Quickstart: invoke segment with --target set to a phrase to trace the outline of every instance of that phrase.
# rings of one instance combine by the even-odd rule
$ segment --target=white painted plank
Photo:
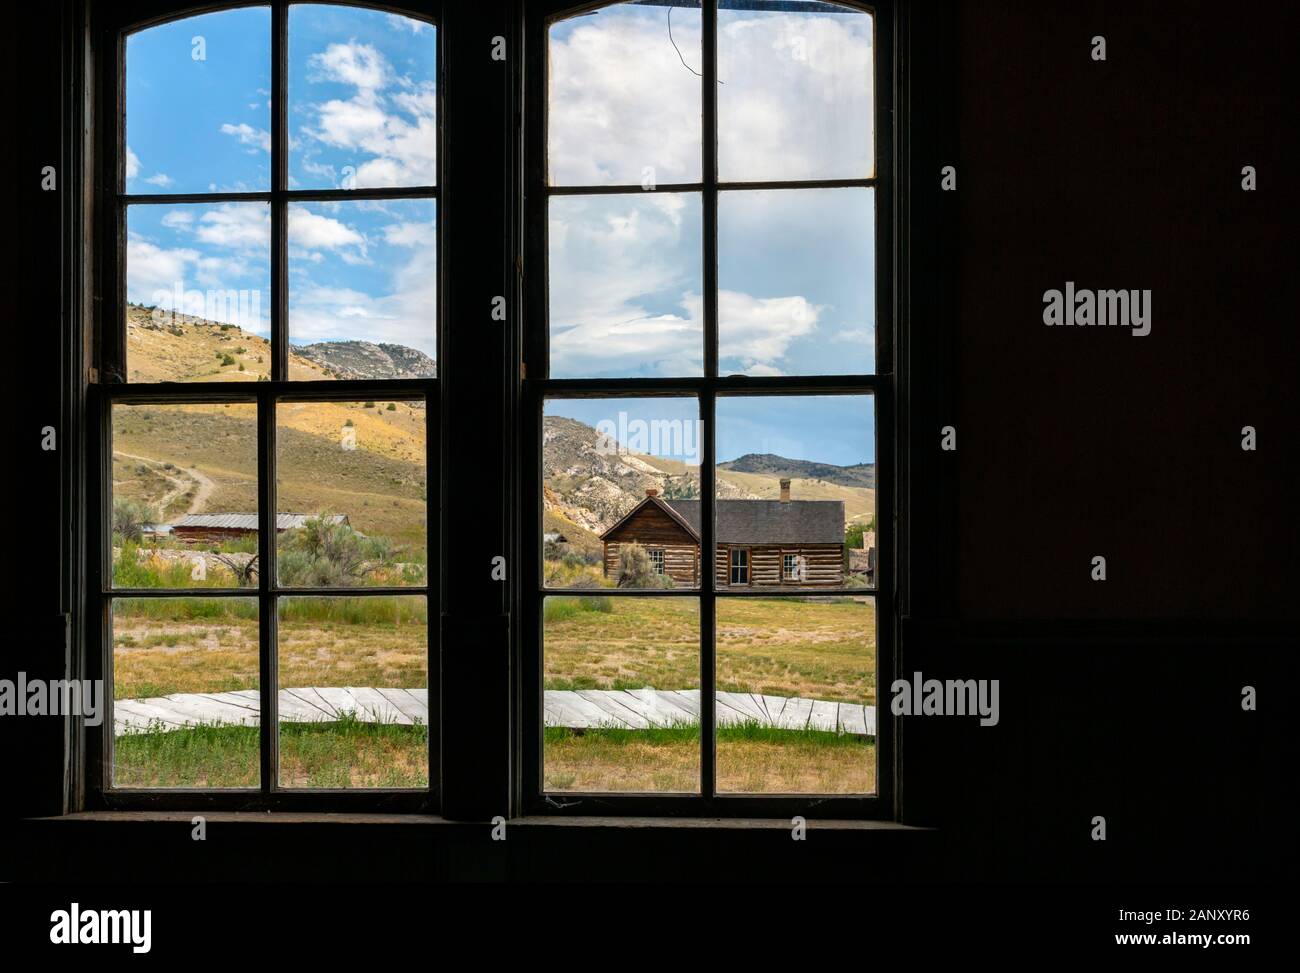
[[[752,695],[745,693],[718,692],[715,696],[719,707],[726,706],[732,711],[741,715],[741,719],[730,721],[733,723],[751,721],[766,725],[769,720],[766,712]]]
[[[594,728],[609,724],[612,718],[597,705],[585,699],[576,691],[558,690],[546,690],[544,694],[544,709],[548,718],[548,725],[560,725],[575,728]]]
[[[410,723],[428,726],[429,722],[427,705],[420,703],[408,693],[399,688],[378,688],[377,691],[384,696],[388,703],[403,714]]]
[[[860,704],[841,703],[838,716],[841,732],[857,735],[866,735],[866,726],[863,708]]]
[[[809,729],[833,732],[837,731],[837,721],[838,703],[814,699],[808,722]]]
[[[777,725],[783,729],[802,730],[806,728],[809,716],[812,710],[814,701],[806,698],[791,698],[786,701]]]
[[[769,716],[770,726],[781,726],[782,713],[788,702],[788,698],[775,696],[754,694],[759,701],[765,708]]]
[[[579,690],[577,695],[601,708],[616,725],[624,725],[630,728],[643,729],[650,727],[649,721],[621,699],[616,699],[615,695],[621,697],[622,693],[613,693],[609,691],[593,690]]]

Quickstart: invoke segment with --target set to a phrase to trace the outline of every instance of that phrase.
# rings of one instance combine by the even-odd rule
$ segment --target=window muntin
[[[428,807],[437,737],[428,706],[436,599],[429,552],[436,552],[437,477],[428,476],[437,421],[438,269],[436,81],[437,29],[424,20],[352,6],[286,3],[176,20],[127,35],[123,68],[130,133],[157,130],[158,88],[170,82],[212,110],[234,115],[229,90],[257,82],[270,119],[265,131],[232,123],[221,139],[262,162],[270,178],[259,183],[234,166],[223,183],[202,138],[177,140],[167,164],[177,186],[168,197],[137,177],[153,164],[116,144],[123,189],[104,211],[124,228],[127,245],[118,255],[118,332],[101,340],[105,452],[111,459],[115,482],[105,484],[98,575],[106,612],[104,671],[119,719],[98,734],[110,772],[96,779],[109,803],[132,802],[137,789],[185,789],[213,801],[232,788],[269,806],[350,806],[345,790],[392,807]],[[307,153],[312,112],[332,110],[336,89],[310,102],[311,74],[289,112],[287,63],[273,56],[287,44],[311,64],[313,46],[344,74],[370,93],[351,108],[419,115],[409,131],[384,121],[393,143],[352,145],[359,172],[374,174],[393,155],[423,161],[419,178],[367,179],[305,187],[289,172],[291,151]],[[182,39],[207,42],[193,62],[203,84],[190,85],[190,58],[136,58]],[[272,52],[269,76],[233,69],[258,49]],[[362,70],[383,61],[385,88]],[[340,159],[315,156],[315,176]],[[251,97],[242,106],[252,119],[261,110]]]
[[[550,257],[544,301],[532,305],[546,315],[541,362],[529,357],[526,382],[539,406],[562,397],[590,403],[604,396],[689,395],[698,399],[705,463],[697,477],[704,509],[723,502],[722,482],[736,474],[721,467],[742,457],[720,451],[725,410],[761,391],[760,410],[801,412],[810,398],[834,399],[852,414],[856,430],[875,442],[876,401],[888,395],[887,384],[873,372],[888,365],[887,294],[887,235],[875,217],[890,210],[877,173],[875,85],[877,14],[864,8],[820,3],[728,4],[702,4],[700,61],[685,47],[679,60],[700,81],[701,182],[632,181],[630,164],[615,178],[601,149],[575,161],[568,127],[579,98],[564,104],[554,74],[541,73],[548,92],[543,175],[531,216],[538,260]],[[657,808],[695,799],[710,810],[811,807],[797,795],[819,794],[818,812],[871,813],[888,791],[887,755],[888,726],[868,728],[864,691],[844,704],[857,707],[850,773],[832,761],[814,778],[747,774],[745,750],[723,748],[736,737],[721,715],[725,691],[762,686],[757,672],[721,668],[724,600],[741,599],[753,609],[772,595],[754,580],[758,563],[749,545],[727,545],[714,523],[700,527],[700,561],[703,759],[698,798],[668,797],[648,803],[599,779],[566,787],[566,800],[535,805],[568,809]],[[842,98],[847,86],[824,87],[829,112],[851,120],[813,155],[791,146],[788,166],[773,152],[747,172],[736,154],[724,165],[721,146],[745,121],[723,118],[725,78],[719,73],[725,23],[733,68],[739,47],[733,39],[755,21],[754,36],[790,36],[789,19],[806,32],[820,32],[813,47],[824,56],[816,70],[840,70],[863,87]],[[885,678],[874,652],[879,626],[871,597],[848,587],[841,535],[839,559],[798,546],[793,564],[839,604],[858,607],[861,631],[849,624],[846,639],[857,651],[849,663]],[[660,196],[694,218],[694,209],[677,203],[699,191],[703,288],[693,291],[679,236],[663,247],[638,216]],[[595,62],[617,42],[612,6],[548,24],[541,63],[555,60],[556,38],[564,38],[563,59]],[[595,251],[602,267],[578,290],[570,214],[584,207],[607,218],[592,222],[604,235]],[[592,112],[583,123],[602,129],[588,138],[596,146],[620,135],[630,146],[640,143],[626,112]],[[568,311],[562,327],[555,312],[580,302],[602,327],[574,327]],[[545,498],[557,471],[542,445],[539,473]],[[637,3],[639,18],[661,20],[667,38],[668,8]],[[776,589],[786,580],[784,558],[763,553]],[[796,704],[824,715],[841,704],[833,695]],[[762,57],[791,54],[793,44],[767,44]],[[553,788],[549,773],[534,778],[542,795]],[[823,120],[804,103],[807,124],[817,128]],[[615,607],[629,594],[612,588],[607,597]],[[645,505],[640,489],[621,506]],[[524,712],[545,721],[541,701]],[[603,796],[590,805],[579,799],[584,792]],[[553,577],[549,562],[540,559],[543,578]],[[702,338],[701,356],[685,355]],[[727,111],[747,111],[741,97]],[[848,731],[832,722],[831,736]],[[818,457],[794,456],[814,465]]]

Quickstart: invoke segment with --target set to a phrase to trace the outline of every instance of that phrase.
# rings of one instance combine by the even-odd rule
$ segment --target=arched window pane
[[[267,191],[271,186],[271,36],[269,7],[231,9],[170,22],[129,35],[126,40],[126,111],[125,190],[134,194]]]
[[[718,13],[718,162],[720,181],[798,180],[866,178],[874,175],[873,134],[873,17],[864,12],[827,3],[802,3],[797,11],[788,3],[763,4],[748,0],[733,7],[723,0]]]
[[[667,6],[625,3],[601,8],[554,24],[549,31],[549,93],[548,138],[549,179],[552,185],[648,185],[700,181],[701,173],[701,16],[698,5]]]
[[[288,111],[290,134],[290,189],[356,189],[431,186],[436,184],[437,146],[437,28],[423,20],[348,6],[294,4],[289,11]]]

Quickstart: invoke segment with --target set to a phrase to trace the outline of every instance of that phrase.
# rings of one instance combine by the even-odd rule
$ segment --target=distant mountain
[[[874,488],[876,483],[875,465],[867,463],[843,466],[788,458],[773,454],[751,454],[717,465],[720,470],[760,474],[778,478],[822,480],[844,486]]]
[[[543,504],[547,531],[559,531],[584,548],[644,498],[646,489],[657,489],[662,497],[699,497],[699,466],[650,455],[609,448],[611,443],[593,428],[571,418],[548,416],[543,421]],[[792,495],[798,499],[844,500],[849,520],[862,523],[874,515],[874,468],[868,464],[846,467],[767,456],[747,456],[729,464],[720,464],[716,482],[720,499],[777,499],[780,477],[793,479]]]
[[[348,340],[323,342],[293,346],[293,352],[325,369],[341,379],[369,379],[374,380],[436,377],[436,363],[431,357],[419,350],[398,344]]]
[[[134,382],[257,381],[270,376],[271,347],[267,337],[233,324],[182,314],[172,314],[156,307],[131,304],[127,308],[127,339],[128,379]],[[359,341],[334,341],[289,347],[288,376],[291,380],[364,379],[392,379],[434,377],[437,371],[434,360],[419,350],[396,344]]]

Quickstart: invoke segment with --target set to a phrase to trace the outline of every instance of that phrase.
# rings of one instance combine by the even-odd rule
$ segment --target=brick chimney
[[[791,480],[784,478],[779,480],[780,490],[780,501],[784,503],[790,502],[790,492]]]
[[[652,498],[658,496],[659,492],[658,488],[646,488],[645,493],[646,497]]]

